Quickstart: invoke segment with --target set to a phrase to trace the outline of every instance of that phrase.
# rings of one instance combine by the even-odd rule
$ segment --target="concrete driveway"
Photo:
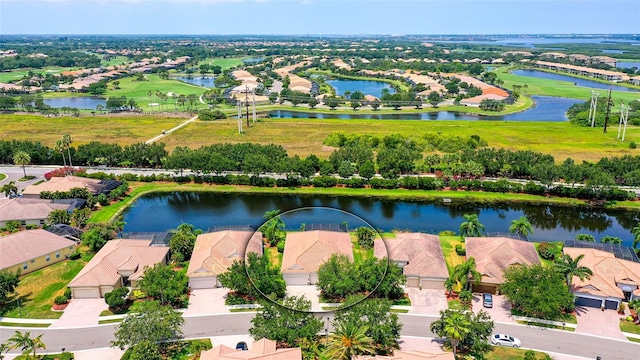
[[[574,332],[579,333],[619,339],[626,340],[620,329],[620,315],[614,310],[608,310],[602,311],[602,309],[583,306],[576,306],[577,326]]]
[[[311,301],[312,311],[315,312],[321,312],[326,311],[322,309],[319,303],[320,290],[314,285],[294,285],[286,287],[286,297],[295,296],[304,296],[306,299]]]
[[[103,298],[97,299],[72,299],[64,311],[63,315],[55,322],[49,328],[64,328],[97,325],[99,320],[99,316],[101,312],[108,309],[108,306]]]
[[[405,291],[408,295],[411,302],[411,308],[409,313],[414,314],[425,314],[438,316],[440,311],[448,308],[444,290],[426,289],[421,290],[417,288],[406,288]]]
[[[187,309],[184,313],[185,316],[192,316],[216,314],[225,313],[229,313],[229,311],[225,305],[225,299],[229,290],[225,288],[216,288],[214,289],[202,289],[192,290],[189,299],[189,303]]]
[[[474,293],[472,307],[473,311],[477,313],[481,310],[488,312],[494,321],[517,324],[516,320],[512,317],[511,313],[511,304],[507,301],[505,297],[501,295],[493,295],[493,308],[484,308],[482,298],[482,293]]]

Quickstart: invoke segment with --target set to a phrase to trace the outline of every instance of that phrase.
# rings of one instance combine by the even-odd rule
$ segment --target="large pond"
[[[81,109],[88,109],[95,110],[98,105],[106,106],[106,99],[102,98],[90,97],[70,97],[68,98],[61,98],[43,99],[44,103],[54,108],[60,108],[67,107]]]
[[[464,220],[463,215],[469,213],[477,213],[487,232],[507,233],[512,220],[525,215],[534,227],[534,233],[529,239],[540,241],[574,240],[576,234],[583,233],[591,234],[598,239],[607,234],[623,239],[625,245],[630,246],[632,241],[631,229],[640,221],[640,213],[630,211],[514,204],[491,205],[452,203],[388,200],[348,197],[253,194],[229,194],[186,192],[174,192],[162,194],[151,194],[143,196],[124,212],[125,232],[154,232],[172,229],[184,222],[204,230],[217,226],[257,226],[262,225],[264,212],[280,208],[281,212],[304,207],[330,207],[344,210],[359,216],[376,228],[384,231],[403,230],[436,233],[445,230],[457,231]],[[296,216],[288,218],[287,228],[298,229],[300,224],[335,224],[338,220],[326,215],[332,212],[300,212]],[[352,223],[350,227],[360,226]]]
[[[562,81],[574,83],[577,86],[585,87],[608,90],[610,89],[618,91],[627,91],[636,92],[640,91],[640,90],[633,89],[617,85],[612,85],[608,84],[580,78],[573,77],[566,75],[551,73],[535,70],[513,70],[511,73],[515,75]]]
[[[352,92],[359,91],[366,95],[372,95],[379,98],[382,96],[382,90],[386,89],[393,94],[394,92],[389,83],[371,80],[345,80],[340,79],[336,80],[329,80],[325,82],[335,89],[338,96],[343,96],[346,90]]]
[[[383,120],[488,120],[511,121],[567,121],[566,110],[572,105],[583,101],[576,99],[541,96],[531,96],[536,104],[534,107],[518,113],[501,116],[483,116],[447,111],[415,113],[402,112],[402,109],[396,114],[372,114],[370,109],[367,108],[368,114],[341,114],[289,111],[278,110],[270,112],[268,115],[273,118],[290,118],[337,119],[360,119]]]
[[[190,77],[186,76],[183,76],[179,77],[171,78],[177,80],[194,85],[209,88],[213,88],[215,87],[214,83],[215,79],[215,77],[211,77],[205,76],[206,77],[198,76],[194,76]]]

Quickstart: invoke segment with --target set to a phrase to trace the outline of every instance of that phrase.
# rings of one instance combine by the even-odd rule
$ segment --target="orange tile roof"
[[[334,254],[341,254],[346,256],[353,262],[353,253],[351,240],[349,233],[317,230],[311,231],[291,232],[287,233],[281,268],[282,273],[311,272],[317,272],[320,265],[330,258]]]
[[[417,233],[398,233],[395,239],[377,239],[374,243],[374,256],[378,258],[383,258],[387,257],[393,261],[409,262],[403,269],[404,276],[410,276],[429,277],[447,279],[449,276],[444,257],[438,236],[434,235]]]
[[[44,191],[49,191],[53,192],[58,191],[68,191],[74,188],[85,188],[91,192],[96,193],[103,189],[105,185],[99,184],[100,180],[81,177],[73,176],[67,176],[65,177],[52,177],[49,181],[36,185],[28,185],[23,191],[23,195],[38,195]]]
[[[0,269],[8,268],[65,248],[77,245],[76,242],[54,234],[42,229],[21,231],[6,236],[0,237]]]
[[[244,261],[245,253],[252,252],[263,255],[262,238],[261,232],[243,231],[231,231],[229,230],[202,234],[198,235],[194,248],[187,272],[187,276],[192,277],[217,275],[227,271],[234,261]]]
[[[219,345],[210,350],[204,351],[201,354],[200,359],[204,360],[246,359],[257,360],[302,360],[301,348],[288,348],[276,349],[276,345],[275,341],[269,340],[264,338],[253,342],[248,351],[236,350],[224,345]]]
[[[500,284],[504,281],[503,274],[504,270],[510,266],[516,264],[530,265],[540,263],[537,252],[533,243],[502,237],[469,237],[465,239],[467,259],[474,256],[476,263],[476,270],[482,274],[482,282],[496,284]]]

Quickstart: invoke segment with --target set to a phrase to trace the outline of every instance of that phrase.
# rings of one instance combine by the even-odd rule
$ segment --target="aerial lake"
[[[237,194],[182,192],[150,194],[143,196],[124,212],[125,232],[158,232],[176,228],[183,222],[204,230],[218,226],[259,226],[264,222],[263,213],[279,208],[282,212],[305,207],[329,207],[343,210],[357,215],[377,229],[385,231],[398,230],[435,233],[445,230],[457,231],[464,220],[463,214],[476,213],[488,233],[507,233],[512,220],[526,215],[535,230],[529,239],[539,241],[557,241],[574,239],[576,234],[584,233],[593,235],[598,240],[605,235],[620,237],[626,246],[630,246],[632,241],[631,229],[640,221],[640,212],[588,208],[517,204],[485,204],[432,202],[315,195],[311,196],[270,194]],[[287,229],[299,229],[300,224],[335,224],[341,222],[339,213],[322,212],[304,211],[287,217]],[[349,224],[350,229],[361,224]]]
[[[515,75],[562,81],[574,83],[577,86],[599,89],[608,90],[610,89],[618,91],[635,92],[639,92],[640,90],[630,88],[617,85],[612,85],[595,81],[564,75],[535,70],[514,70],[510,72]]]
[[[634,68],[632,67],[640,68],[640,62],[619,61],[618,61],[617,64],[617,68]]]
[[[67,98],[61,98],[43,99],[44,103],[54,108],[71,107],[69,108],[86,109],[95,110],[98,105],[106,106],[106,99],[102,98],[92,97],[71,97]]]
[[[391,93],[395,92],[388,83],[380,81],[368,80],[344,80],[340,79],[336,80],[329,80],[325,82],[335,89],[338,96],[343,96],[346,90],[352,93],[356,91],[360,91],[366,95],[372,95],[379,98],[382,96],[382,89],[388,89]]]
[[[177,80],[178,80],[186,83],[198,86],[209,88],[213,88],[215,87],[214,83],[215,77],[207,76],[204,77],[200,76],[194,76],[190,77],[186,76],[183,76],[179,77],[171,78]]]
[[[583,101],[576,99],[542,96],[531,96],[535,102],[535,106],[522,112],[500,116],[482,116],[449,111],[411,113],[399,111],[395,114],[374,114],[368,106],[358,111],[366,111],[369,113],[357,114],[346,114],[318,113],[314,112],[277,110],[267,113],[272,118],[299,118],[322,119],[360,119],[383,120],[487,120],[510,121],[567,121],[566,110],[572,105]]]

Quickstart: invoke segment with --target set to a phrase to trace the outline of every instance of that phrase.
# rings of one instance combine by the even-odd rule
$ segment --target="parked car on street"
[[[492,308],[493,304],[493,301],[492,294],[488,293],[483,293],[482,298],[483,296],[483,307],[488,308]]]
[[[491,342],[493,345],[506,346],[515,348],[519,348],[521,345],[521,341],[518,339],[506,334],[494,334],[491,338]]]

